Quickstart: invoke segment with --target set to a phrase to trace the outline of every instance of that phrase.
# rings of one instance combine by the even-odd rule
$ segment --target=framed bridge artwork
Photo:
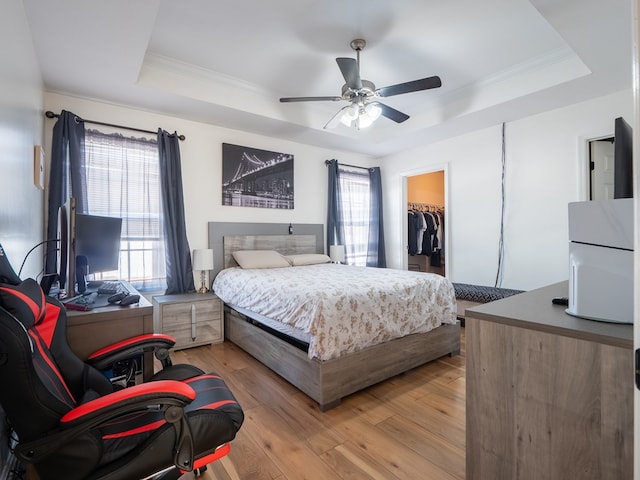
[[[294,156],[290,154],[268,151],[254,148],[222,143],[222,205],[283,209],[294,209],[294,173],[293,166]]]

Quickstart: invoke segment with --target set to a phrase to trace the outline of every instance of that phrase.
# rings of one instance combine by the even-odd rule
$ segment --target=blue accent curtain
[[[327,241],[326,252],[329,253],[330,249],[330,245],[344,245],[344,223],[341,208],[341,200],[339,182],[339,170],[338,161],[334,159],[327,162],[328,176],[328,197],[327,220]]]
[[[195,291],[190,250],[186,232],[184,209],[183,190],[181,171],[181,160],[177,134],[171,134],[159,128],[158,133],[158,146],[163,207],[166,257],[166,275],[167,287],[166,294],[185,293]]]
[[[52,131],[52,147],[49,178],[47,225],[47,240],[54,240],[58,235],[58,210],[70,197],[74,197],[76,201],[76,210],[81,213],[86,213],[86,185],[84,143],[84,122],[72,112],[62,110]],[[51,241],[47,243],[45,263],[45,278],[52,280],[51,276],[57,272],[57,247],[56,242]]]
[[[367,257],[367,266],[386,268],[386,260],[384,236],[383,217],[382,186],[380,168],[378,167],[369,168],[370,188],[370,210]]]

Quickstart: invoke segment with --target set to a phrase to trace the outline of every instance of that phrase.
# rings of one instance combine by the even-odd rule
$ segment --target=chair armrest
[[[169,335],[161,334],[145,334],[126,339],[103,348],[93,353],[87,358],[86,362],[100,370],[105,370],[115,363],[135,356],[147,351],[151,351],[165,350],[168,357],[168,350],[175,345],[175,339]]]
[[[104,396],[81,405],[71,410],[61,418],[60,428],[50,434],[32,441],[19,443],[15,449],[16,456],[30,463],[37,463],[56,451],[58,447],[78,435],[85,433],[89,430],[123,415],[150,408],[161,410],[173,407],[181,408],[193,401],[196,395],[194,390],[183,382],[168,380],[161,380],[133,386]]]
[[[98,398],[82,404],[66,413],[61,419],[62,428],[75,425],[79,421],[86,425],[86,422],[91,422],[92,426],[103,422],[105,417],[112,418],[123,413],[129,413],[137,409],[145,408],[151,405],[175,405],[182,406],[186,405],[195,399],[196,393],[190,386],[180,381],[160,380],[136,385]]]

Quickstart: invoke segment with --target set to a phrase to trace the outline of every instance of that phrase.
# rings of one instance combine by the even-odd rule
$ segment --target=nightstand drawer
[[[204,301],[180,303],[173,303],[161,305],[163,322],[165,325],[170,324],[190,324],[195,315],[195,322],[200,323],[210,321],[217,321],[221,320],[220,300],[211,300],[209,301]]]
[[[222,341],[222,323],[219,319],[215,321],[199,322],[193,324],[187,323],[166,324],[163,333],[171,336],[176,339],[176,344],[175,349],[185,348],[193,346],[219,342]]]
[[[175,349],[185,348],[220,342],[224,340],[222,302],[215,294],[179,294],[173,295],[157,296],[153,298],[154,310],[154,332],[163,333],[174,337],[176,341]]]

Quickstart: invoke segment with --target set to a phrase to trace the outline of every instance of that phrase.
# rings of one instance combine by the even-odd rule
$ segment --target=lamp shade
[[[193,264],[192,266],[194,270],[211,270],[214,268],[214,264],[213,249],[193,249]]]
[[[340,263],[344,262],[345,258],[345,250],[344,245],[331,245],[330,248],[330,253],[329,255],[332,261]]]

